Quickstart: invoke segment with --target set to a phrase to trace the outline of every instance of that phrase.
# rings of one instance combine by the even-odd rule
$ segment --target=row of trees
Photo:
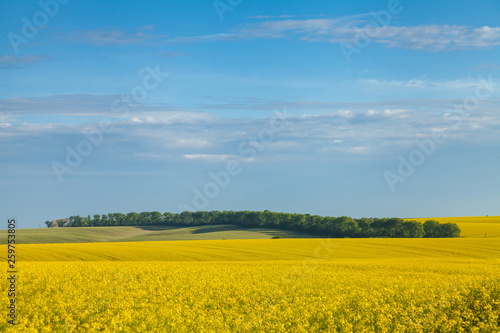
[[[285,229],[305,232],[328,237],[383,237],[400,238],[437,237],[460,237],[460,230],[456,224],[449,223],[441,224],[436,221],[429,220],[424,223],[413,221],[406,221],[400,218],[367,218],[355,219],[346,216],[338,217],[324,217],[316,215],[302,214],[278,213],[267,211],[262,212],[258,211],[206,211],[190,212],[186,211],[179,214],[167,212],[163,214],[157,211],[137,213],[131,212],[127,214],[113,213],[83,217],[75,216],[66,219],[51,221],[46,221],[47,227],[125,226],[163,225],[168,226],[192,226],[230,224],[251,228],[259,227]]]

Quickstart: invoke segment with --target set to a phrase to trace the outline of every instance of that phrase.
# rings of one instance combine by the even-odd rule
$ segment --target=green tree
[[[175,220],[175,216],[178,214],[174,214],[169,212],[166,212],[162,215],[164,216],[163,219],[165,225],[173,225]]]
[[[372,219],[368,218],[362,218],[357,220],[358,225],[360,229],[359,236],[360,237],[372,237],[373,235],[373,230],[371,226],[371,224],[373,221]]]
[[[130,212],[129,214],[128,212],[125,218],[126,224],[130,226],[139,225],[140,223],[140,216],[138,213],[134,212]]]
[[[360,229],[356,221],[350,217],[346,216],[342,216],[334,219],[332,229],[334,237],[354,237],[359,233]]]
[[[204,211],[196,211],[191,214],[192,218],[192,224],[195,225],[205,225],[207,220],[206,215]]]
[[[460,229],[456,224],[450,223],[445,223],[440,225],[439,226],[439,237],[450,237],[448,238],[456,237],[460,237],[461,230]]]
[[[163,216],[160,212],[156,211],[152,212],[151,211],[150,218],[150,223],[154,225],[158,225],[162,224],[163,220]]]
[[[404,234],[405,234],[404,238],[405,237],[419,238],[424,236],[425,233],[424,230],[422,223],[413,220],[411,221],[405,221],[403,225],[405,230]]]
[[[74,220],[72,225],[76,227],[80,227],[84,226],[84,218],[81,217],[77,215],[78,216],[74,216]]]
[[[111,213],[108,213],[108,225],[112,226],[117,225],[115,219],[115,214]]]
[[[126,225],[126,215],[122,213],[113,213],[116,224],[117,225],[121,226]]]
[[[178,221],[180,225],[189,225],[189,226],[193,224],[193,219],[192,212],[185,211],[180,214],[179,213],[179,217]]]
[[[291,220],[288,224],[287,229],[298,230],[305,230],[306,218],[304,214],[294,214],[291,216]]]
[[[93,219],[89,216],[83,218],[79,216],[71,216],[67,219],[44,222],[49,227],[59,225],[59,226],[80,227],[91,225],[174,225],[182,226],[201,225],[230,224],[246,227],[269,227],[315,233],[322,236],[341,237],[399,237],[403,238],[414,237],[459,237],[461,231],[456,224],[440,224],[436,221],[428,220],[423,224],[416,221],[405,221],[400,218],[370,218],[354,219],[348,216],[334,217],[305,214],[292,214],[271,212],[267,211],[204,211],[175,213],[143,212],[139,214],[132,212],[127,214],[117,213],[102,214],[102,216],[94,215]]]
[[[434,220],[426,220],[423,225],[425,236],[425,237],[429,238],[433,238],[438,237],[440,230],[440,223]]]

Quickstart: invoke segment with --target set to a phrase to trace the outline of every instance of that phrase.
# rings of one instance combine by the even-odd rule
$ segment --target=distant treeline
[[[267,211],[262,212],[258,211],[213,211],[183,212],[179,214],[167,212],[163,214],[157,211],[137,213],[133,212],[127,214],[113,213],[83,217],[73,215],[69,218],[45,222],[48,227],[77,227],[100,226],[139,226],[152,225],[175,226],[192,226],[230,224],[250,228],[258,227],[284,229],[305,232],[327,237],[349,237],[356,238],[379,237],[404,238],[437,237],[459,237],[461,231],[457,225],[452,223],[441,224],[433,220],[428,220],[424,223],[413,221],[406,221],[400,218],[365,218],[355,219],[347,216],[337,217],[325,217],[316,215],[302,214],[278,213]]]

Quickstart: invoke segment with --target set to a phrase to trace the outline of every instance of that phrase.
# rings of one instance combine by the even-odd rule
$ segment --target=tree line
[[[447,237],[459,237],[461,232],[458,226],[452,223],[446,223],[442,224],[433,220],[428,220],[423,223],[414,220],[406,221],[400,218],[363,218],[357,219],[346,216],[334,217],[304,214],[278,213],[267,211],[205,211],[174,213],[167,212],[163,214],[157,211],[140,213],[132,212],[126,214],[118,213],[100,214],[84,217],[72,216],[67,219],[63,219],[44,222],[49,227],[77,227],[100,226],[144,226],[149,225],[176,226],[195,226],[229,224],[249,228],[263,227],[299,231],[327,237],[340,237],[363,238],[373,237],[412,238],[428,237],[432,238]]]

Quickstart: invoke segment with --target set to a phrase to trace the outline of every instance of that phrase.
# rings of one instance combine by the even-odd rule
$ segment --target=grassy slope
[[[24,244],[49,243],[75,243],[98,242],[116,242],[149,241],[184,240],[231,239],[268,239],[276,236],[284,238],[313,238],[318,236],[294,231],[269,229],[265,228],[242,228],[238,226],[230,225],[216,225],[212,226],[203,226],[179,228],[173,227],[152,226],[134,227],[96,227],[66,228],[22,229],[17,230],[17,244]],[[0,239],[0,244],[6,244],[6,236]]]
[[[311,235],[294,232],[265,229],[245,229],[234,226],[208,226],[184,228],[149,227],[108,227],[86,228],[36,229],[19,230],[18,240],[42,242],[78,242],[74,244],[21,244],[17,246],[17,255],[21,262],[26,261],[82,260],[99,261],[119,260],[124,261],[209,261],[297,260],[325,257],[337,259],[404,258],[443,258],[447,260],[485,260],[500,263],[500,217],[482,218],[436,218],[441,222],[456,222],[463,231],[463,238],[449,239],[283,239],[270,240],[271,236],[292,237],[307,237]],[[488,230],[488,237],[484,238],[484,230]],[[181,240],[177,242],[159,240]],[[266,239],[248,239],[250,238],[268,238]],[[91,241],[95,244],[84,243]]]
[[[243,228],[232,225],[215,225],[181,228],[157,226],[129,227],[105,227],[22,229],[17,230],[17,243],[22,244],[51,243],[76,243],[99,242],[127,242],[181,240],[206,240],[229,239],[267,239],[277,236],[283,238],[314,238],[318,236],[292,231],[261,228]],[[415,220],[423,222],[428,219],[435,219],[442,223],[452,222],[458,224],[462,231],[461,236],[465,238],[484,238],[486,233],[487,238],[500,238],[500,216],[480,217],[456,217],[434,218],[420,218]],[[0,237],[0,244],[5,244],[7,237]]]

